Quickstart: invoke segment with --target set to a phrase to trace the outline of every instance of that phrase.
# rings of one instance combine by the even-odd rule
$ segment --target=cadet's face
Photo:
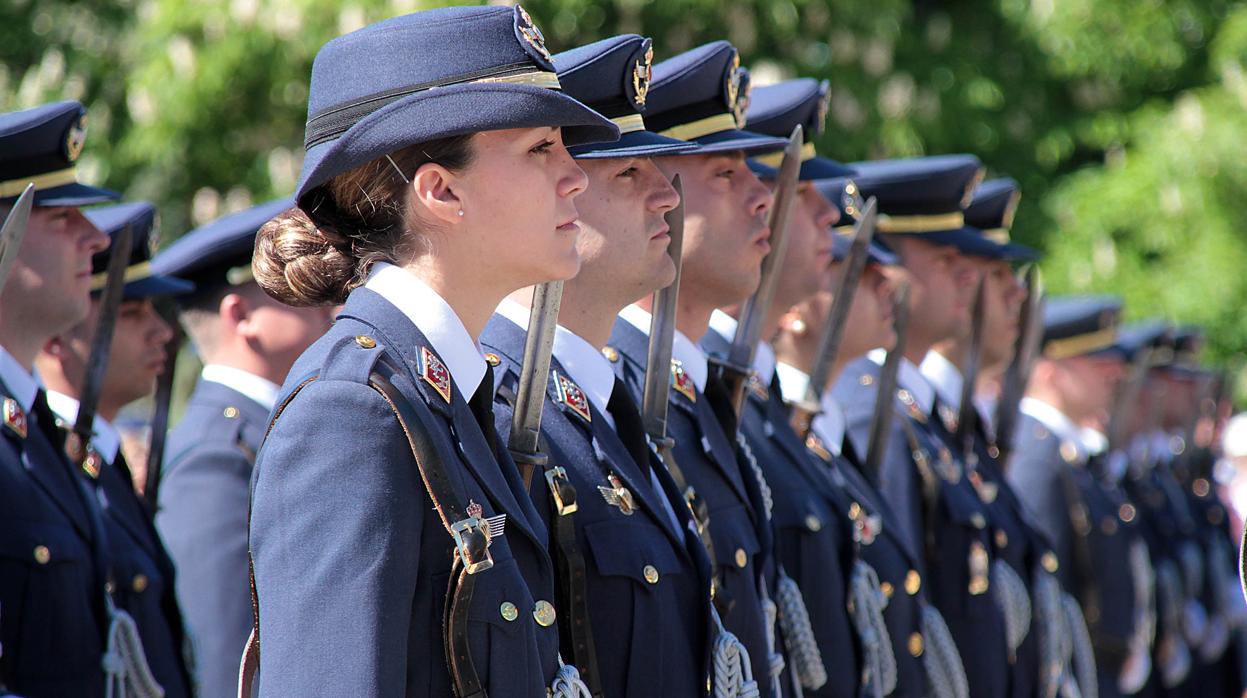
[[[1062,382],[1061,389],[1072,412],[1071,417],[1080,422],[1087,419],[1105,419],[1118,383],[1124,375],[1124,363],[1121,359],[1108,356],[1078,356],[1058,362],[1061,368],[1059,377]]]
[[[667,177],[681,174],[685,200],[685,235],[683,252],[682,289],[693,290],[718,308],[743,301],[756,290],[759,282],[761,261],[770,250],[767,215],[772,201],[769,189],[746,167],[744,155],[738,154],[677,156],[655,159],[658,166]]]
[[[798,187],[786,231],[788,239],[783,265],[776,292],[775,303],[778,307],[790,307],[809,297],[821,288],[828,277],[828,267],[832,259],[832,228],[839,219],[839,211],[818,193],[811,182],[801,182]]]
[[[851,351],[843,356],[858,356],[878,347],[890,348],[895,343],[895,334],[893,330],[892,296],[895,286],[886,269],[874,264],[868,264],[863,271],[850,310],[845,340],[846,348],[851,344]]]
[[[967,328],[969,316],[968,310],[976,282],[974,270],[970,262],[952,246],[934,244],[911,236],[889,240],[889,244],[895,242],[910,283],[910,298],[909,307],[911,328],[933,342],[960,336]]]
[[[172,330],[156,311],[150,300],[144,299],[123,300],[118,310],[101,397],[102,404],[120,407],[153,392],[156,377],[162,372],[166,357],[165,346],[172,337]],[[66,347],[70,355],[62,358],[70,372],[76,374],[72,380],[80,381],[84,375],[97,322],[100,303],[92,300],[88,319],[75,328]]]
[[[0,303],[5,311],[30,322],[32,327],[54,334],[68,329],[85,318],[88,311],[91,279],[91,256],[109,245],[108,237],[93,226],[76,207],[35,207],[31,213],[27,231],[10,277],[5,285]]]
[[[623,303],[631,302],[671,283],[676,272],[667,251],[670,239],[664,215],[679,203],[678,193],[650,158],[621,158],[617,159],[586,159],[579,163],[588,175],[589,187],[577,200],[583,230],[578,245],[582,265],[576,280],[592,284],[596,292],[620,298]]]
[[[511,284],[517,288],[554,279],[566,279],[575,275],[580,265],[575,245],[580,234],[577,209],[574,200],[587,186],[586,176],[564,147],[559,129],[543,127],[482,132],[473,137],[474,158],[472,164],[457,176],[452,188],[462,201],[466,222],[471,224],[481,247],[473,252],[482,264],[482,271],[514,278]],[[484,266],[496,259],[496,268]]]
[[[983,365],[988,366],[997,366],[1010,360],[1018,330],[1019,311],[1026,292],[1008,262],[1000,260],[988,260],[980,258],[967,258],[972,260],[977,271],[984,279]]]
[[[245,293],[250,305],[245,328],[240,325],[240,329],[261,354],[287,370],[309,345],[329,330],[336,307],[293,308],[270,298],[254,285],[250,285]]]

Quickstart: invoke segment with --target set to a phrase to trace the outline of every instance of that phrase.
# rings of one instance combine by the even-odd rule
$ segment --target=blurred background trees
[[[1017,177],[1025,193],[1013,235],[1049,254],[1043,265],[1048,287],[1057,292],[1107,291],[1123,294],[1131,317],[1160,315],[1209,327],[1211,359],[1229,363],[1247,344],[1247,275],[1247,137],[1247,6],[1223,0],[1000,0],[971,3],[924,0],[530,0],[525,3],[556,51],[619,32],[653,35],[659,60],[708,40],[726,37],[739,47],[758,84],[801,75],[830,79],[834,93],[828,128],[818,143],[822,152],[842,160],[973,151],[997,174]],[[90,109],[91,133],[83,163],[88,178],[160,205],[166,240],[226,212],[291,191],[300,166],[307,79],[315,52],[327,39],[380,19],[433,6],[420,0],[10,0],[0,7],[0,112],[63,98],[81,99]]]

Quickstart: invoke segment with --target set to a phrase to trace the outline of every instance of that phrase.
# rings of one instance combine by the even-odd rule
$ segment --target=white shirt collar
[[[909,359],[902,357],[899,365],[897,381],[898,387],[908,390],[914,397],[919,407],[927,414],[931,414],[934,407],[936,395],[935,390],[914,364]],[[887,351],[883,349],[874,349],[867,353],[867,357],[876,364],[882,366],[886,358]]]
[[[809,375],[799,369],[779,361],[776,366],[776,373],[779,379],[781,394],[784,401],[788,403],[800,403],[805,397],[809,382]]]
[[[280,386],[273,382],[252,373],[233,367],[220,364],[208,364],[202,369],[201,376],[203,380],[219,383],[242,394],[269,411],[274,410],[280,391]]]
[[[110,465],[114,463],[121,446],[121,436],[115,427],[105,419],[97,414],[93,419],[91,443],[97,453]],[[64,422],[73,425],[76,421],[80,404],[78,399],[54,390],[48,389],[46,395],[49,406],[53,413]]]
[[[752,367],[756,374],[767,385],[775,372],[777,360],[772,346],[764,341],[760,341],[756,349]],[[716,309],[712,313],[710,320],[710,329],[716,332],[730,343],[734,339],[738,325],[737,319],[720,310]]]
[[[1103,453],[1108,450],[1109,444],[1107,435],[1097,429],[1089,427],[1084,427],[1080,429],[1080,439],[1089,454],[1096,455]]]
[[[820,402],[821,412],[811,421],[811,429],[823,442],[824,447],[836,455],[841,454],[846,431],[846,419],[843,411],[839,404],[835,401],[830,390],[823,392]]]
[[[964,383],[964,378],[960,370],[946,357],[934,350],[928,351],[919,367],[921,373],[933,387],[936,393],[945,405],[954,410],[960,410],[961,393]]]
[[[1055,407],[1047,403],[1032,397],[1024,397],[1019,403],[1019,411],[1037,420],[1063,442],[1068,442],[1074,445],[1078,452],[1081,459],[1085,459],[1088,455],[1087,448],[1082,437],[1081,429],[1063,413]]]
[[[704,391],[708,376],[708,363],[705,355],[697,345],[677,329],[674,334],[672,352],[672,359],[680,362],[685,374],[692,379],[699,392]],[[635,305],[629,305],[620,312],[619,317],[640,330],[648,336],[652,316],[649,312]]]
[[[615,375],[610,363],[600,351],[580,336],[560,325],[555,330],[552,353],[572,381],[581,389],[596,408],[609,422],[613,422],[607,408],[615,384]],[[504,299],[496,310],[498,314],[526,330],[531,310],[509,299]]]
[[[374,264],[364,287],[379,294],[404,314],[425,336],[438,356],[445,364],[465,401],[474,394],[485,374],[487,365],[479,344],[470,336],[459,317],[440,295],[417,277],[401,268],[384,262]]]
[[[995,417],[997,398],[989,395],[978,394],[974,396],[973,400],[979,415],[979,419],[989,437],[995,440],[995,427],[993,421]]]
[[[24,369],[10,353],[0,346],[0,379],[10,392],[24,412],[29,413],[32,408],[38,392],[40,384],[32,374]]]

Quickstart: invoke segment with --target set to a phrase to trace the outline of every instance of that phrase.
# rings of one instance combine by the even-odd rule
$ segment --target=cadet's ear
[[[236,330],[246,322],[251,312],[251,306],[247,299],[240,293],[229,293],[222,298],[218,310],[218,314],[221,320],[226,326]]]
[[[449,226],[464,216],[463,203],[451,186],[455,176],[444,167],[435,163],[425,163],[418,168],[411,178],[411,193],[415,203],[429,213],[434,220]]]

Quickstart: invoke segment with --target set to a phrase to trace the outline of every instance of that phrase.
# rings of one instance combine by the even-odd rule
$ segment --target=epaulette
[[[321,380],[342,381],[367,385],[370,376],[385,350],[385,346],[374,337],[366,333],[355,336],[340,337],[327,352],[319,373]]]

